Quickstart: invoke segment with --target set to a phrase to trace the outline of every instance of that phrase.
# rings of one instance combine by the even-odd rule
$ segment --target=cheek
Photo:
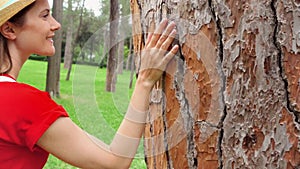
[[[35,41],[31,40],[33,39],[32,35],[25,33],[27,32],[22,32],[22,34],[20,34],[17,36],[16,43],[18,44],[16,44],[20,50],[30,50],[31,47],[29,47],[33,44],[31,43]]]
[[[17,45],[21,51],[22,50],[24,52],[33,54],[32,53],[41,55],[45,55],[49,56],[54,54],[55,53],[55,49],[52,43],[48,40],[47,39],[47,31],[43,31],[41,30],[45,30],[40,27],[39,28],[31,26],[30,28],[23,29],[23,31],[22,32],[18,34],[17,39],[18,43]]]
[[[22,38],[19,39],[19,43],[18,44],[23,50],[30,51],[35,50],[35,48],[37,48],[39,44],[37,39],[33,36],[32,35],[30,36],[26,36]]]

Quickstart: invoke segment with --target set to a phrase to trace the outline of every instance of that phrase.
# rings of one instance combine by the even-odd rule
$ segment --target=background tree
[[[54,38],[54,44],[56,51],[54,56],[48,57],[47,77],[46,84],[46,91],[53,97],[59,97],[60,95],[60,89],[59,85],[60,77],[60,68],[61,58],[62,38],[62,29],[61,29],[57,31],[56,30],[56,35]],[[62,22],[63,12],[63,0],[54,0],[53,3],[53,16],[57,21],[61,23]]]
[[[74,55],[74,48],[75,44],[73,44],[77,41],[73,41],[73,31],[72,27],[74,27],[73,17],[74,18],[72,3],[72,0],[68,0],[68,14],[70,14],[67,20],[68,25],[66,41],[65,54],[64,67],[68,70],[66,78],[67,81],[68,79],[69,81],[72,68],[73,61]],[[77,29],[76,28],[74,39],[77,40],[79,36],[80,31],[82,26],[83,13],[84,9],[85,0],[82,0],[82,4],[79,8],[80,13],[79,18],[79,23]]]
[[[117,42],[118,36],[118,32],[119,12],[119,7],[118,0],[110,0],[110,17],[109,21],[110,30],[109,28],[110,37],[109,39],[110,43],[109,48],[109,52],[107,64],[106,83],[106,91],[115,92],[116,76],[117,58],[118,47]]]
[[[123,73],[123,69],[125,65],[126,62],[125,61],[126,57],[124,52],[124,48],[127,47],[127,49],[130,49],[130,45],[129,42],[130,42],[129,38],[131,35],[131,31],[127,28],[132,25],[127,23],[131,21],[126,19],[129,17],[127,17],[130,13],[130,8],[129,1],[127,0],[120,0],[120,17],[119,32],[118,51],[118,63],[117,72],[118,74],[122,74]],[[128,43],[126,45],[126,43],[128,39]]]
[[[130,74],[130,79],[129,88],[131,89],[133,85],[133,81],[135,69],[135,65],[134,58],[133,49],[132,38],[130,38],[129,47],[129,51],[127,59],[126,68],[127,71],[128,69],[131,73]]]
[[[158,1],[152,0],[146,2],[142,1],[131,0],[131,8],[133,15],[134,52],[138,55],[143,47],[147,32],[154,30],[156,24],[163,18],[169,18],[177,23],[178,36],[177,41],[181,48],[176,58],[170,65],[160,83],[153,89],[150,101],[150,107],[151,115],[145,131],[145,154],[148,168],[271,168],[298,168],[300,164],[300,140],[299,111],[300,103],[299,94],[299,54],[300,50],[299,39],[299,2],[290,0],[285,1],[281,0],[275,1],[271,0],[217,1]]]
[[[117,67],[117,72],[118,74],[122,74],[123,73],[124,59],[124,46],[125,36],[125,32],[121,30],[119,32],[119,37],[118,48]],[[126,24],[123,19],[121,19],[120,24],[121,25]]]
[[[68,0],[68,6],[66,11],[66,15],[68,19],[66,25],[67,28],[66,33],[66,39],[64,55],[64,67],[65,69],[69,69],[71,67],[72,63],[72,52],[73,34],[73,29],[72,29],[74,24],[73,23],[73,2],[72,0]],[[67,79],[68,81],[69,77],[67,74]]]

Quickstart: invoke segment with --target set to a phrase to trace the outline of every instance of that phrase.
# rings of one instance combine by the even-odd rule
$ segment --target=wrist
[[[149,91],[147,92],[151,92],[152,89],[154,85],[154,83],[144,80],[143,79],[139,77],[136,82],[136,88],[144,88],[142,89]]]

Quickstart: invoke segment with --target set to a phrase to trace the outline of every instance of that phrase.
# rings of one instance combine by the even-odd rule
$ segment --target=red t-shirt
[[[41,169],[46,163],[49,153],[36,145],[37,141],[53,122],[60,117],[68,117],[68,115],[63,107],[57,104],[49,97],[48,93],[39,90],[31,86],[16,82],[0,82],[0,169]]]

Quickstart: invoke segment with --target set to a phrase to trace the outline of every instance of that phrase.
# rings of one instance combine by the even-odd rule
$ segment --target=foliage
[[[107,51],[103,54],[103,48],[107,44],[109,40],[105,34],[108,30],[109,26],[108,25],[110,1],[106,0],[97,0],[100,2],[101,6],[99,10],[101,15],[96,16],[94,12],[84,7],[83,11],[82,22],[82,26],[78,33],[78,37],[79,38],[75,39],[76,33],[78,31],[82,1],[84,0],[72,0],[72,12],[68,7],[67,1],[65,1],[64,6],[64,12],[62,25],[63,37],[62,47],[62,51],[61,55],[63,60],[65,44],[66,44],[67,27],[65,26],[72,18],[73,26],[72,30],[74,38],[73,39],[73,62],[92,64],[93,65],[98,64],[99,67],[106,67],[106,63]],[[122,16],[128,16],[130,13],[130,6],[129,1],[125,0],[120,0],[121,10],[120,12]],[[126,40],[125,45],[129,48],[128,40]],[[124,58],[128,57],[125,53]],[[94,38],[94,41],[93,41],[89,38]],[[90,59],[92,55],[93,59]]]

